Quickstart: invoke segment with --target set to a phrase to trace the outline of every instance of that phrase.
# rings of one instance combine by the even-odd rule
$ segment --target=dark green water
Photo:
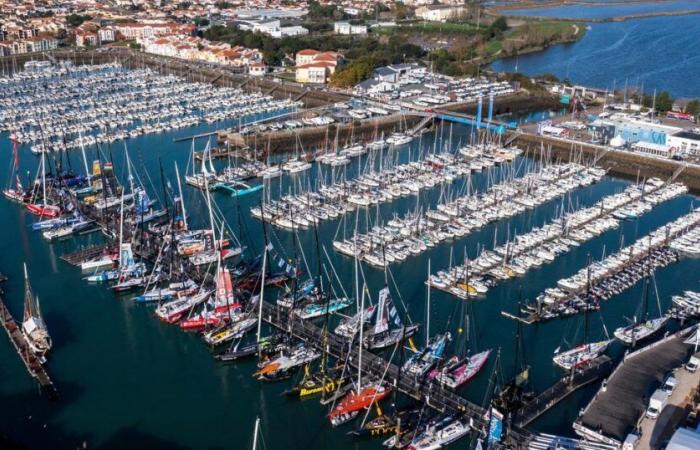
[[[12,277],[5,286],[7,303],[15,315],[21,315],[22,301],[21,263],[27,261],[34,290],[38,294],[55,345],[47,367],[60,392],[60,401],[49,404],[26,373],[8,340],[0,337],[0,433],[34,448],[78,448],[85,441],[90,448],[250,448],[255,417],[261,416],[263,438],[268,449],[355,448],[380,448],[379,441],[355,441],[344,433],[350,428],[332,429],[324,416],[328,411],[314,400],[292,401],[280,396],[288,383],[262,384],[252,378],[254,361],[231,365],[218,364],[198,337],[157,322],[151,308],[133,304],[129,299],[116,297],[103,287],[86,285],[78,271],[58,259],[61,254],[100,237],[96,235],[50,245],[28,227],[33,219],[16,205],[0,201],[0,270]],[[627,242],[687,212],[694,198],[685,196],[658,206],[650,214],[597,238],[520,279],[501,284],[473,304],[478,348],[502,348],[505,377],[511,375],[514,323],[500,316],[501,309],[514,311],[520,287],[525,298],[531,298],[556,281],[577,271],[585,262],[588,251],[599,258],[604,248],[617,250],[622,232]],[[525,328],[525,346],[534,388],[543,389],[560,375],[550,360],[553,350],[575,334],[580,317]],[[167,176],[174,182],[173,161],[178,161],[182,174],[187,163],[190,142],[172,143],[172,137],[203,132],[210,127],[201,127],[128,141],[132,161],[148,170],[158,187],[158,159],[162,158]],[[429,257],[434,271],[449,265],[450,247],[446,243],[391,269],[413,319],[424,323],[426,274]],[[552,218],[557,202],[552,202],[509,221],[489,226],[455,243],[455,254],[461,257],[464,246],[473,257],[478,244],[492,246],[496,227],[500,242],[516,230],[521,233]],[[698,261],[686,259],[657,273],[662,305],[668,305],[670,296],[684,289],[697,289]],[[260,224],[249,217],[247,210],[259,201],[258,197],[246,198],[238,206],[233,199],[216,193],[215,198],[234,230],[242,223],[251,248],[259,249],[262,238]],[[537,429],[571,435],[570,423],[592,394],[592,389],[576,394],[535,424]],[[601,315],[611,331],[635,313],[641,293],[639,285],[605,303]],[[333,253],[331,246],[339,221],[322,223],[318,233],[348,291],[352,290],[352,260]],[[461,300],[433,291],[431,304],[433,333],[443,330],[451,317],[460,313]],[[585,206],[624,188],[626,181],[607,178],[602,183],[572,193],[571,202]],[[468,398],[481,403],[493,359],[479,377],[461,391]],[[201,194],[184,186],[192,220],[203,221]],[[415,197],[382,206],[381,216],[388,219],[392,210],[402,212],[415,207]],[[6,180],[12,145],[2,135],[0,179]],[[300,232],[299,236],[313,271],[315,264],[312,230]],[[368,285],[374,296],[383,283],[383,273],[365,266]],[[22,167],[34,173],[38,160],[24,148],[21,157]],[[483,189],[489,176],[498,179],[502,170],[473,175],[473,184]],[[276,230],[275,239],[292,254],[292,234]],[[117,172],[123,167],[124,156],[121,143],[112,149]],[[434,204],[440,195],[439,188],[420,196],[420,204]],[[468,140],[468,129],[453,129],[453,142]],[[516,162],[521,171],[534,163],[528,159]],[[361,214],[361,222],[376,215],[374,210]],[[432,145],[433,135],[424,135],[424,145]],[[74,167],[80,167],[77,152],[72,156]],[[354,215],[347,216],[348,229],[352,229]],[[592,329],[599,333],[599,320],[594,320]],[[356,166],[347,167],[350,175]]]

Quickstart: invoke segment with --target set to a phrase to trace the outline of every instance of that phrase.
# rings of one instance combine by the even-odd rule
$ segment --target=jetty
[[[630,432],[637,428],[638,422],[647,405],[648,399],[655,387],[661,383],[667,374],[684,363],[687,359],[692,348],[683,342],[694,327],[689,327],[631,353],[627,354],[609,378],[604,381],[596,395],[582,412],[574,424],[574,429],[581,437],[598,442],[620,446]]]
[[[30,348],[26,339],[19,326],[7,308],[1,295],[0,296],[0,319],[5,330],[17,353],[21,359],[30,375],[37,380],[42,390],[50,400],[56,400],[58,397],[58,392],[44,367],[41,362]]]
[[[633,205],[639,206],[644,203],[644,196],[659,193],[667,193],[657,202],[651,202],[652,207],[664,201],[668,200],[688,191],[682,184],[657,184],[648,189],[642,185],[643,192],[635,185],[623,193],[611,195],[602,199],[590,207],[582,208],[559,218],[518,237],[514,242],[509,241],[492,249],[500,257],[487,259],[483,254],[470,264],[471,267],[456,267],[455,270],[470,270],[471,275],[482,277],[492,275],[494,285],[498,281],[502,268],[509,269],[509,262],[530,254],[534,254],[539,250],[566,239],[572,239],[581,244],[593,238],[614,227],[619,226],[619,220],[613,217],[615,213],[626,207]],[[555,252],[556,256],[570,251],[572,246],[563,244]],[[442,290],[454,295],[454,285],[443,285]],[[529,270],[532,266],[522,265],[525,270]],[[584,232],[576,234],[580,229]]]
[[[402,376],[398,366],[369,351],[363,351],[361,361],[363,373],[377,379],[384,378],[388,385],[442,413],[460,414],[470,418],[475,429],[484,429],[488,426],[485,408],[473,403],[437,382],[431,381],[421,381],[409,376]],[[291,319],[288,310],[264,301],[262,307],[263,321],[300,339],[318,350],[326,352],[340,361],[347,361],[350,366],[357,368],[360,360],[357,346],[307,320],[302,320],[293,314]],[[531,437],[530,433],[517,427],[508,430],[508,439],[513,448],[525,448]]]
[[[609,298],[631,287],[645,275],[678,261],[683,252],[679,250],[678,239],[693,232],[700,224],[700,209],[690,213],[660,227],[628,246],[602,260],[596,268],[594,264],[589,264],[570,277],[559,280],[556,288],[561,295],[549,303],[538,298],[536,305],[526,317],[519,318],[507,313],[502,313],[505,317],[517,319],[526,324],[533,323],[575,313]]]
[[[578,368],[572,373],[565,376],[534,398],[525,403],[514,416],[514,424],[518,427],[522,428],[527,426],[567,397],[579,389],[592,383],[609,374],[613,370],[614,362],[610,357],[603,355],[588,363]]]

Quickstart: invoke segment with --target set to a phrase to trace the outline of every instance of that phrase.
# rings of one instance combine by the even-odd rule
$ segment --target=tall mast
[[[255,427],[254,430],[254,434],[253,445],[252,450],[256,450],[257,449],[258,433],[259,435],[260,417],[256,417]]]
[[[182,212],[184,226],[184,230],[187,231],[188,228],[187,223],[187,217],[182,190],[180,177],[177,162],[175,162],[175,169],[178,188],[179,194],[179,199]]]
[[[366,289],[366,285],[363,285],[363,290],[361,296],[361,300],[359,328],[359,339],[358,362],[358,373],[357,392],[359,393],[361,390],[361,377],[362,357],[363,341],[364,333],[363,335],[364,321],[364,302]]]
[[[45,169],[45,153],[46,152],[42,151],[41,156],[41,161],[42,183],[42,200],[44,207],[46,204],[46,190]]]
[[[265,247],[263,253],[262,269],[261,280],[261,288],[259,302],[258,318],[257,329],[257,342],[260,343],[261,333],[262,320],[264,295],[267,260],[267,247]]]
[[[122,251],[123,239],[123,232],[124,210],[124,190],[122,189],[120,200],[120,218],[119,241],[119,266],[121,270],[123,267],[123,255]]]
[[[428,262],[428,280],[427,289],[426,312],[426,349],[429,345],[430,333],[430,300],[431,288],[430,281],[431,265],[431,261],[429,257]]]

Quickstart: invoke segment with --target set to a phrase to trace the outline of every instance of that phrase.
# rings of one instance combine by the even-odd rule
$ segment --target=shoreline
[[[611,17],[599,18],[575,18],[567,17],[533,16],[509,15],[504,13],[504,17],[513,19],[517,18],[519,19],[526,18],[534,20],[554,20],[568,22],[602,23],[619,23],[631,20],[637,20],[656,17],[662,17],[685,16],[700,14],[700,9],[691,9],[693,10],[675,11],[663,11],[642,13]]]
[[[490,7],[485,10],[489,12],[499,13],[507,10],[541,9],[568,6],[592,6],[596,7],[646,4],[669,3],[678,0],[632,0],[628,1],[622,0],[607,2],[600,1],[596,2],[588,2],[576,0],[552,0],[543,2],[533,2],[513,3],[506,5]]]

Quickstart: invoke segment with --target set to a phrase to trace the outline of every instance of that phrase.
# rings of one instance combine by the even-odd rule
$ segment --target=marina
[[[690,240],[691,246],[682,246],[682,252],[694,254],[694,247],[697,237],[696,227],[700,220],[700,209],[690,213],[636,241],[632,245],[622,248],[619,252],[611,254],[601,261],[590,264],[573,276],[559,280],[556,288],[551,288],[536,299],[536,304],[525,308],[532,313],[523,320],[527,323],[571,315],[591,307],[597,308],[600,302],[631,287],[649,273],[677,261],[680,253],[674,248],[679,248],[682,242]]]
[[[609,230],[619,228],[619,220],[634,218],[648,211],[657,204],[687,192],[687,188],[679,183],[667,185],[659,180],[650,180],[650,185],[634,186],[628,187],[625,192],[605,197],[592,206],[561,215],[553,220],[495,248],[491,251],[484,251],[474,260],[431,276],[428,282],[430,286],[453,294],[461,298],[469,298],[486,292],[484,288],[515,276],[522,276],[531,268],[554,262],[557,256]],[[557,297],[558,291],[551,291],[551,296]],[[553,303],[545,297],[544,303]]]
[[[12,78],[3,78],[3,92],[0,98],[2,131],[9,132],[12,139],[21,144],[29,144],[33,153],[79,149],[97,144],[104,144],[148,134],[189,127],[202,122],[211,123],[233,118],[247,121],[262,113],[285,113],[301,106],[300,102],[278,101],[267,95],[246,93],[237,88],[211,88],[205,83],[184,83],[175,76],[164,76],[147,69],[127,71],[117,63],[94,66],[76,66],[66,63],[59,68],[37,62]]]
[[[696,266],[693,256],[700,217],[685,186],[672,180],[619,180],[582,158],[568,163],[502,144],[496,135],[481,142],[469,127],[440,125],[414,139],[390,134],[364,149],[351,144],[306,161],[297,147],[282,155],[232,153],[203,144],[217,124],[198,109],[199,121],[184,128],[142,133],[116,146],[112,140],[87,142],[70,167],[67,162],[70,146],[31,150],[40,141],[18,140],[19,127],[1,137],[11,163],[0,225],[19,230],[31,271],[32,291],[42,298],[42,315],[53,343],[43,365],[68,392],[65,415],[75,417],[95,397],[80,398],[72,390],[77,379],[91,385],[125,363],[132,366],[115,383],[128,391],[109,408],[121,415],[147,391],[154,390],[154,415],[179,418],[163,420],[135,412],[160,433],[187,416],[192,426],[225,430],[208,436],[185,432],[177,438],[181,446],[218,446],[231,441],[236,431],[225,429],[230,420],[247,425],[259,412],[267,444],[279,448],[290,437],[270,430],[287,420],[297,449],[315,446],[340,448],[453,447],[483,440],[494,422],[508,424],[502,448],[538,448],[553,428],[552,415],[584,403],[580,396],[610,371],[622,347],[620,342],[605,343],[604,354],[586,367],[577,364],[570,379],[555,371],[550,351],[571,332],[557,321],[548,321],[545,336],[523,327],[521,344],[512,345],[509,330],[521,324],[501,317],[500,310],[513,310],[517,289],[530,299],[554,279],[573,280],[565,299],[544,302],[540,310],[567,317],[576,313],[574,297],[589,292],[609,301],[601,312],[611,326],[624,326],[633,302],[622,285],[605,292],[611,278],[624,271],[629,288],[654,269],[664,308],[691,283],[681,275]],[[491,409],[505,389],[501,381],[522,372],[509,362],[517,346],[526,345],[531,389],[539,393],[512,412],[507,422]],[[609,271],[585,270],[587,282],[566,274],[619,241],[617,233],[643,238],[600,262]],[[5,311],[17,308],[19,270],[9,258],[0,269],[10,274]],[[453,274],[452,286],[465,279],[466,302],[455,302],[444,277],[435,278],[431,266]],[[111,442],[113,430],[91,441],[108,447],[140,442],[141,435]],[[210,406],[205,418],[174,406],[183,402]],[[460,268],[452,266],[453,248],[477,256]],[[53,423],[35,441],[48,443],[66,430]],[[232,126],[245,112],[232,110],[221,119]],[[187,93],[193,83],[173,78],[169,83]],[[74,355],[96,357],[94,373]],[[175,92],[161,91],[160,100],[183,99]],[[675,278],[664,269],[678,259]],[[99,356],[90,335],[104,343]],[[566,412],[560,419],[570,426],[575,418]],[[478,278],[491,279],[482,293]],[[540,257],[540,265],[518,263]],[[675,319],[666,320],[669,331],[677,327]],[[161,436],[156,447],[173,444]],[[39,410],[34,398],[26,408]],[[28,431],[34,423],[16,423]],[[232,406],[249,403],[251,411]],[[126,70],[114,66],[94,70]],[[60,437],[73,444],[75,436]]]
[[[390,263],[403,261],[410,255],[419,253],[449,238],[460,237],[491,222],[511,217],[558,197],[578,187],[593,183],[601,178],[605,172],[573,163],[558,165],[543,165],[539,171],[530,172],[519,178],[511,178],[499,184],[495,184],[482,194],[468,194],[451,201],[446,201],[423,213],[419,211],[413,214],[408,214],[403,218],[393,218],[383,227],[377,224],[378,229],[333,243],[335,250],[347,255],[357,254],[372,266],[383,267]]]

